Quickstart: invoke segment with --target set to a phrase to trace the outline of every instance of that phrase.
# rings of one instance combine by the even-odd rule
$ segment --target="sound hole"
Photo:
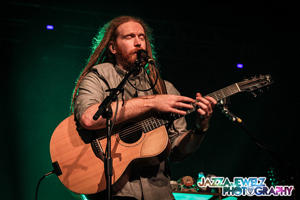
[[[122,127],[122,131],[119,132],[119,136],[121,140],[125,143],[131,144],[136,142],[141,138],[143,133],[141,128],[135,124],[136,125],[133,125],[134,123],[130,124],[126,124],[126,125]]]

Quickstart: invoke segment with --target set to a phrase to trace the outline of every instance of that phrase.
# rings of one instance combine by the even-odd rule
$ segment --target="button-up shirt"
[[[134,174],[130,178],[123,188],[115,196],[127,196],[134,197],[137,199],[151,200],[174,199],[172,193],[172,189],[170,185],[170,173],[167,162],[163,161],[162,163],[153,166],[140,167],[134,170]],[[75,102],[75,116],[78,121],[87,108],[97,103],[101,103],[109,93],[105,91],[110,88],[116,88],[122,80],[127,72],[117,66],[110,63],[105,63],[94,66],[92,69],[84,78],[81,83],[78,91],[78,95]],[[124,92],[123,96],[124,100],[128,100],[137,96],[153,95],[153,90],[143,91],[138,90],[146,90],[151,87],[149,81],[148,77],[143,68],[137,76],[130,76],[128,81],[136,88],[132,87],[127,81],[124,87]],[[179,137],[186,132],[186,122],[184,116],[174,121],[172,125],[168,129],[168,133],[171,144],[171,159],[174,161],[179,161],[185,158],[187,155],[181,155],[176,146]],[[169,94],[180,95],[176,88],[168,81],[164,81],[166,86],[167,93]],[[122,100],[122,94],[117,97]]]

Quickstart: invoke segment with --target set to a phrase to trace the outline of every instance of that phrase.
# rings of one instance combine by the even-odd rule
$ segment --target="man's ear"
[[[109,42],[109,48],[111,52],[111,53],[116,54],[116,50],[115,45],[113,42]]]

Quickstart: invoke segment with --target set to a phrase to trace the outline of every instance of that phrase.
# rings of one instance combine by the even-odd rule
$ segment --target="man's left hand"
[[[197,93],[196,96],[196,100],[199,101],[194,104],[198,106],[197,113],[196,126],[197,130],[202,131],[207,130],[210,119],[212,115],[214,106],[218,103],[217,102],[214,98],[210,97],[209,96],[204,98],[200,93]]]

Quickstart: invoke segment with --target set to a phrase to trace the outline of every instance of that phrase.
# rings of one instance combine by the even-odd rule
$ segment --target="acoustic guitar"
[[[60,180],[68,189],[77,194],[92,194],[101,193],[106,190],[106,185],[104,163],[106,144],[106,129],[93,131],[87,130],[78,130],[74,119],[74,115],[67,118],[60,123],[55,130],[51,138],[50,145],[50,152],[52,161],[55,167],[61,172],[58,176]],[[136,166],[142,166],[158,164],[166,159],[170,152],[170,143],[167,131],[165,126],[170,124],[175,120],[183,116],[175,114],[162,113],[158,115],[129,125],[117,124],[113,130],[111,140],[111,154],[113,161],[112,192],[114,194],[118,192],[126,183],[129,179],[132,172]],[[252,92],[263,87],[270,85],[273,81],[270,75],[261,75],[231,85],[207,95],[219,101],[225,98],[240,92]],[[194,105],[193,109],[187,110],[187,114],[194,112],[198,108]]]

